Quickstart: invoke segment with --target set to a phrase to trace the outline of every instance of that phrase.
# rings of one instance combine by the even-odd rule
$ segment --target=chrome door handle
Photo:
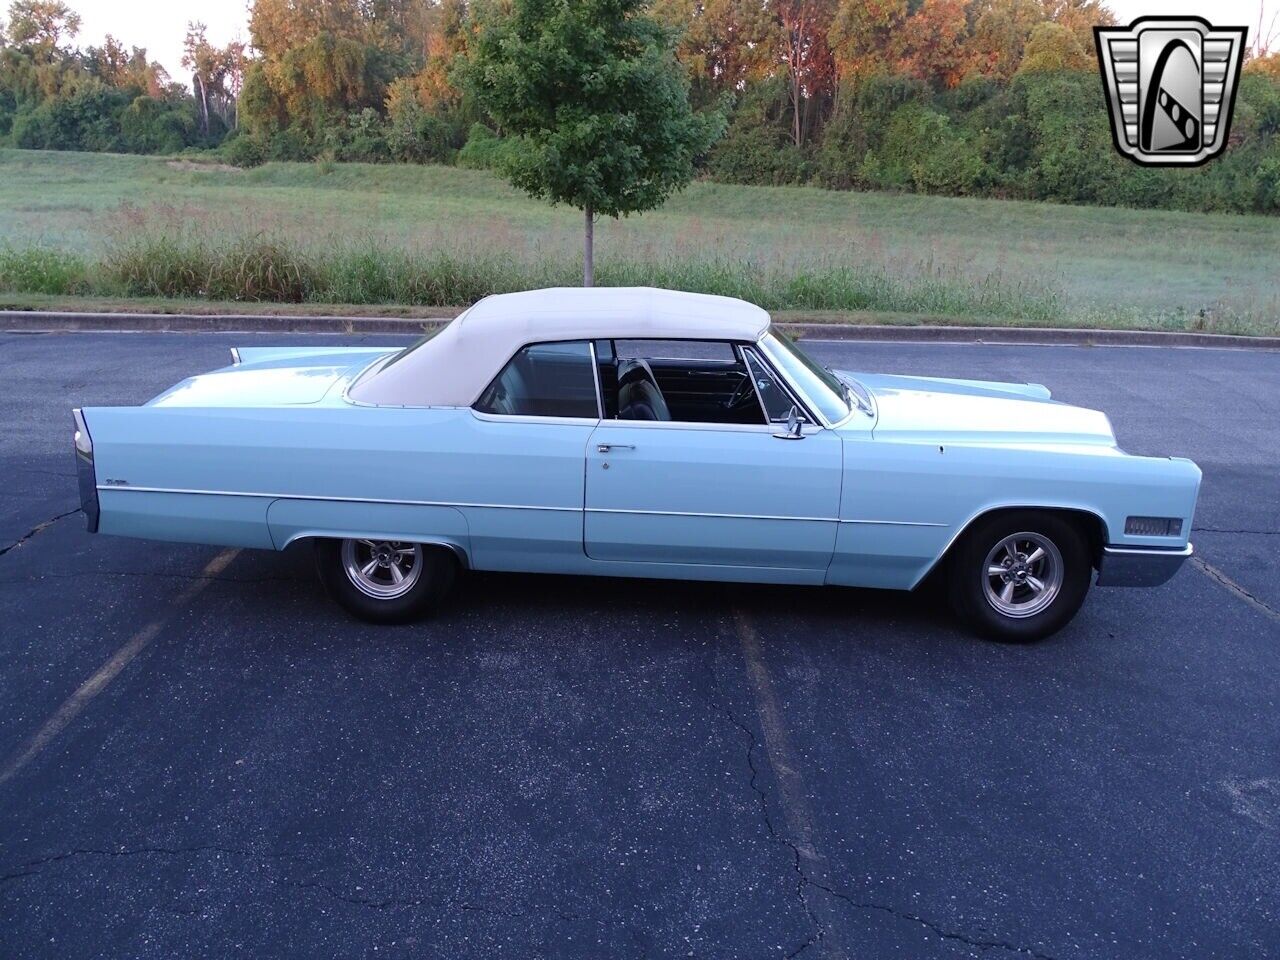
[[[613,449],[625,449],[634,450],[635,446],[631,444],[609,443],[598,443],[596,450],[601,453],[606,453]]]

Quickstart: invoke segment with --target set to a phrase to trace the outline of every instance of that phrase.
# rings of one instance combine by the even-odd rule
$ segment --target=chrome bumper
[[[1183,548],[1170,549],[1108,546],[1103,548],[1098,570],[1097,586],[1144,587],[1158,586],[1168,581],[1193,554],[1193,546],[1189,543]]]
[[[81,508],[86,517],[88,533],[97,533],[99,526],[100,509],[97,492],[96,472],[94,462],[92,440],[81,410],[77,408],[72,410],[75,425],[74,444],[76,459],[78,484],[81,501]]]

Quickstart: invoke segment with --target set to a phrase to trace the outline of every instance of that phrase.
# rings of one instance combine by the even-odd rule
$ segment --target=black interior
[[[762,374],[754,384],[741,352],[727,343],[640,341],[595,341],[596,369],[592,369],[590,344],[585,341],[537,343],[518,351],[474,404],[478,411],[510,416],[597,418],[596,379],[598,375],[605,418],[621,420],[740,424],[769,424],[757,388],[765,391],[765,402],[773,406],[775,388],[770,377]],[[672,356],[634,356],[641,353],[676,354]]]
[[[607,417],[623,420],[661,420],[683,422],[760,424],[767,421],[742,361],[620,357],[610,341],[596,343]]]

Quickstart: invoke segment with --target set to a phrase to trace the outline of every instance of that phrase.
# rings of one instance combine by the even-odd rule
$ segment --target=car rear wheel
[[[1032,642],[1053,634],[1072,619],[1084,601],[1093,575],[1087,538],[1078,526],[1062,515],[1036,511],[1015,511],[992,515],[976,522],[949,554],[948,587],[951,605],[961,620],[979,635],[1002,642]]]
[[[372,623],[391,624],[411,622],[426,615],[444,599],[455,582],[458,563],[453,553],[445,548],[409,542],[359,538],[316,540],[317,571],[330,596],[355,617]]]

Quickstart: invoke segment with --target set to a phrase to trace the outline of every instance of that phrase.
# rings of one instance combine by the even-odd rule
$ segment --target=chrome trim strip
[[[484,421],[493,422],[573,425],[586,425],[595,426],[601,422],[599,418],[586,417],[545,416],[521,414],[497,414],[479,411],[472,407],[446,409],[469,410],[474,418]]]
[[[751,347],[753,353],[767,372],[771,373],[801,411],[810,424],[822,428],[830,428],[834,425],[824,417],[808,395],[786,376],[764,345],[764,337],[770,332],[767,328],[765,332]]]
[[[232,346],[230,350],[233,365],[238,365],[242,362],[238,347]]]
[[[756,424],[720,423],[697,421],[659,421],[607,419],[601,422],[601,427],[652,429],[664,429],[718,431],[771,433],[778,428],[776,424]]]
[[[599,363],[596,351],[596,340],[590,340],[589,344],[593,375],[596,393],[598,419],[603,421],[605,418],[605,409],[602,386],[599,368]]]
[[[393,351],[387,355],[379,356],[364,366],[347,382],[340,395],[341,399],[350,405],[369,408],[390,407],[396,409],[434,409],[430,407],[409,407],[402,404],[392,405],[375,403],[357,400],[350,396],[350,390],[360,383],[365,376],[375,367],[386,363],[391,357],[396,355],[399,351]]]
[[[400,505],[487,509],[537,510],[568,512],[583,512],[581,507],[452,502],[312,495],[285,493],[269,493],[219,490],[106,485],[98,484],[98,491],[162,493],[190,495],[222,496],[255,498]]]
[[[576,512],[739,519],[776,520],[939,527],[947,524],[927,522],[868,520],[853,520],[825,517],[671,511],[508,504],[437,501],[331,496],[199,489],[97,484],[97,491],[180,494],[185,495],[242,497],[252,498],[340,502],[481,509],[538,510],[560,512]]]
[[[881,520],[841,519],[840,523],[871,525],[913,526],[918,527],[948,527],[949,524],[938,522],[928,522]]]
[[[805,401],[801,407],[809,412],[811,422],[828,429],[833,429],[849,420],[855,411],[851,407],[848,414],[836,421],[829,420],[810,396],[784,374],[775,360],[772,351],[766,344],[766,340],[772,332],[772,322],[765,328],[755,342],[759,353],[777,373],[780,381],[788,387],[794,397],[801,398]]]
[[[341,536],[336,532],[317,532],[310,530],[303,530],[290,537],[277,549],[282,550],[301,540],[322,538],[337,539],[377,539],[378,535],[370,536],[366,534],[356,533],[350,536]],[[423,539],[415,535],[414,539],[407,541],[424,545],[444,547],[450,549],[456,556],[463,569],[470,569],[472,565],[465,549],[454,542],[443,538],[434,537]]]
[[[738,519],[775,520],[927,527],[946,527],[945,523],[907,521],[850,519],[823,517],[647,510],[612,508],[585,508],[560,506],[459,502],[331,496],[284,493],[271,493],[221,490],[97,484],[97,491],[152,493],[298,500],[482,509],[537,510],[561,512],[575,512]]]
[[[651,510],[612,508],[595,508],[587,507],[584,512],[593,513],[636,515],[735,519],[772,520],[821,522],[834,523],[836,518],[820,517],[740,514],[732,513],[719,513]]]

